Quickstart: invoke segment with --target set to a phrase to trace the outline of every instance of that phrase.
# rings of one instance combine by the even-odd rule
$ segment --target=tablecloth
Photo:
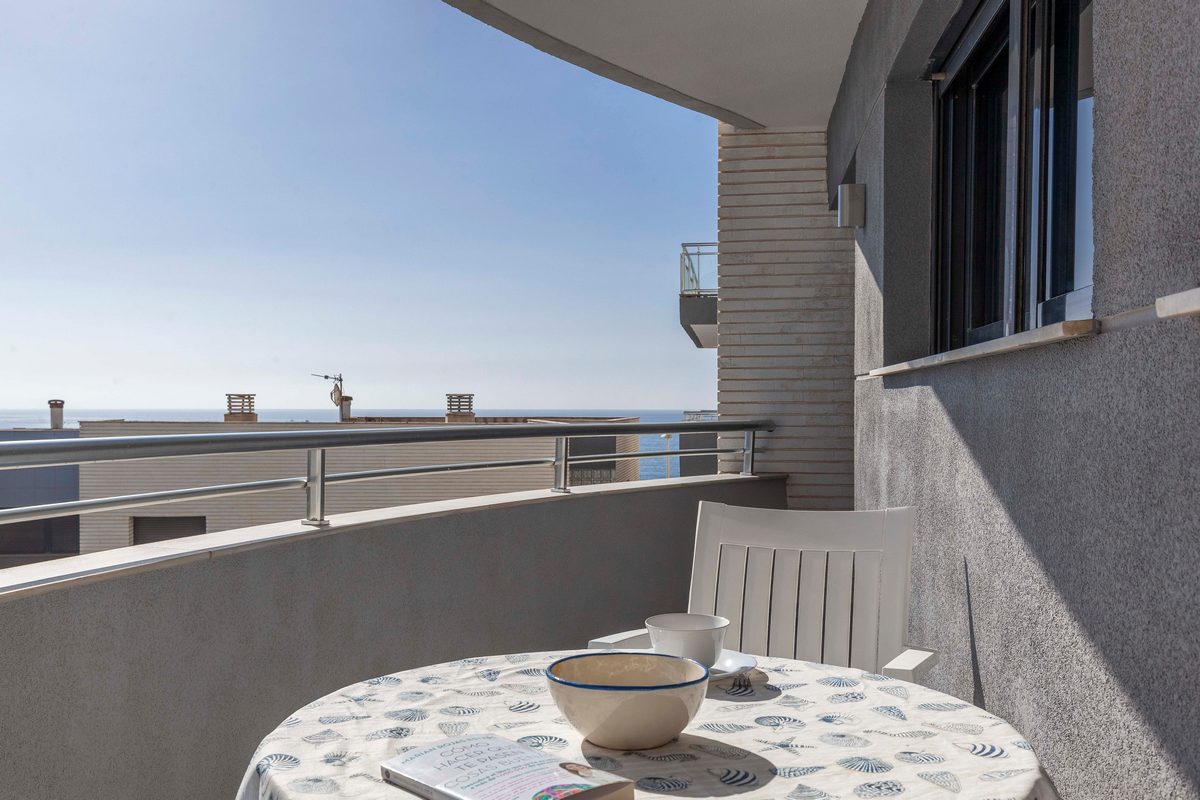
[[[774,658],[760,658],[758,669],[742,677],[711,683],[701,711],[675,743],[655,750],[624,752],[601,749],[583,741],[551,702],[543,669],[568,652],[482,656],[376,677],[348,687],[304,706],[265,737],[251,760],[237,800],[352,797],[396,800],[410,796],[380,779],[379,762],[420,744],[469,733],[494,733],[561,756],[564,761],[583,761],[634,780],[638,796],[779,798],[789,800],[828,800],[832,798],[967,798],[1019,800],[1034,798],[1040,770],[1030,744],[1002,719],[955,698],[923,687],[859,670]]]

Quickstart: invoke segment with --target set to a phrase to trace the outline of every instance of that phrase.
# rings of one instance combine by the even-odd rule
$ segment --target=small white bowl
[[[707,690],[709,670],[694,660],[661,654],[649,653],[598,652],[570,656],[554,662],[545,671],[553,699],[566,718],[587,740],[600,747],[618,750],[637,750],[654,748],[667,744],[683,730],[696,714]]]
[[[731,620],[720,616],[692,613],[667,613],[646,618],[645,624],[655,652],[693,659],[710,668],[719,660],[724,647],[724,639]]]

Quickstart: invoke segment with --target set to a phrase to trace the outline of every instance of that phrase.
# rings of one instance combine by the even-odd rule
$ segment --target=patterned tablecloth
[[[410,796],[380,779],[379,762],[414,746],[465,733],[495,733],[562,756],[563,761],[585,761],[635,781],[639,796],[782,798],[801,800],[833,798],[1034,798],[1040,765],[1029,744],[1006,721],[949,696],[913,684],[862,671],[774,658],[759,658],[759,668],[743,677],[712,683],[697,717],[674,744],[654,750],[631,752],[605,750],[582,741],[551,701],[542,669],[564,653],[535,653],[472,658],[366,680],[309,704],[281,723],[258,747],[239,790],[238,800],[344,797],[394,799]]]

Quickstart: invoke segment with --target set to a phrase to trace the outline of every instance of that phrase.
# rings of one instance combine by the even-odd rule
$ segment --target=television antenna
[[[341,373],[331,375],[325,374],[311,373],[312,376],[327,380],[333,381],[334,385],[330,393],[330,398],[334,406],[340,408],[341,402],[343,395],[343,377]]]

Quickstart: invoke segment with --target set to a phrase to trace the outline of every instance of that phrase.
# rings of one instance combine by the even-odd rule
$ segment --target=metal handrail
[[[569,492],[569,465],[621,459],[688,456],[736,453],[743,456],[742,474],[753,474],[755,433],[774,428],[768,420],[712,420],[696,422],[652,423],[537,423],[335,430],[215,433],[0,442],[0,470],[158,458],[292,450],[307,451],[307,476],[281,478],[22,507],[0,510],[0,524],[225,496],[300,488],[306,489],[307,525],[325,525],[325,484],[383,479],[411,475],[546,465],[554,465],[554,491]],[[326,475],[326,449],[395,444],[530,438],[555,438],[555,457],[548,457],[376,469]],[[745,438],[741,448],[656,451],[570,457],[568,439],[637,434],[742,432]]]
[[[717,287],[703,287],[696,260],[703,256],[717,257],[718,253],[718,243],[709,243],[682,243],[680,257],[680,294],[688,296],[709,296],[717,294]]]

